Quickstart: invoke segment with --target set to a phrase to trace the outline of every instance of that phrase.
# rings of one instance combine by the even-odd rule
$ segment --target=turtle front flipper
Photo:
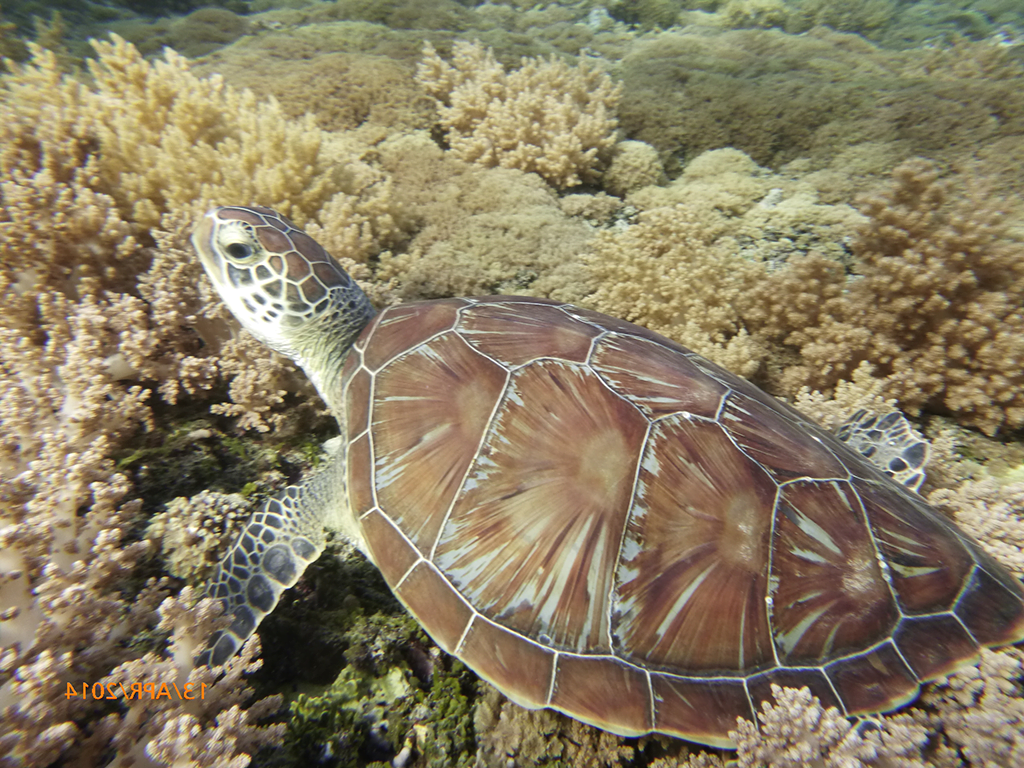
[[[284,591],[295,584],[308,565],[317,559],[324,549],[325,536],[321,517],[313,512],[321,506],[315,503],[317,495],[308,483],[302,486],[290,486],[275,497],[267,500],[261,510],[253,514],[206,587],[204,596],[221,600],[233,623],[226,629],[215,634],[196,662],[200,665],[221,666],[232,657],[265,617],[274,609]]]

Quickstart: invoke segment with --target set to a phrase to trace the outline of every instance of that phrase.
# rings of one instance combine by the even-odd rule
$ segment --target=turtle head
[[[273,349],[291,358],[304,369],[329,403],[328,390],[337,380],[346,352],[375,313],[367,297],[339,263],[315,241],[283,216],[268,208],[232,206],[211,209],[199,223],[192,235],[193,244],[209,277],[228,308],[249,332]]]

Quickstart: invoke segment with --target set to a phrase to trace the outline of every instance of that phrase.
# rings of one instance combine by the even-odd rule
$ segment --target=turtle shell
[[[731,746],[728,732],[770,694],[771,683],[808,688],[824,703],[850,715],[889,710],[915,698],[921,684],[977,657],[979,646],[1012,643],[1024,637],[1024,594],[1019,583],[949,521],[798,412],[689,350],[640,327],[577,307],[531,298],[495,297],[404,304],[381,311],[354,345],[343,372],[350,500],[369,552],[395,593],[438,644],[526,708],[549,707],[625,737],[655,731],[717,746]]]

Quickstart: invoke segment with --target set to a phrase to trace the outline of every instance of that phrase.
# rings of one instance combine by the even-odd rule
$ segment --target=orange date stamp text
[[[154,700],[163,698],[185,700],[205,699],[206,683],[186,683],[180,687],[175,683],[132,683],[127,685],[123,683],[105,683],[100,682],[89,684],[83,681],[78,689],[75,683],[68,682],[65,696],[69,699],[79,697],[86,699],[118,699],[135,700],[147,697]]]

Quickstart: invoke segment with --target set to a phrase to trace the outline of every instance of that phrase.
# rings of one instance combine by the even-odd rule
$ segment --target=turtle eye
[[[225,246],[226,253],[233,259],[237,261],[244,261],[252,257],[253,253],[253,249],[250,245],[245,243],[235,242]]]

